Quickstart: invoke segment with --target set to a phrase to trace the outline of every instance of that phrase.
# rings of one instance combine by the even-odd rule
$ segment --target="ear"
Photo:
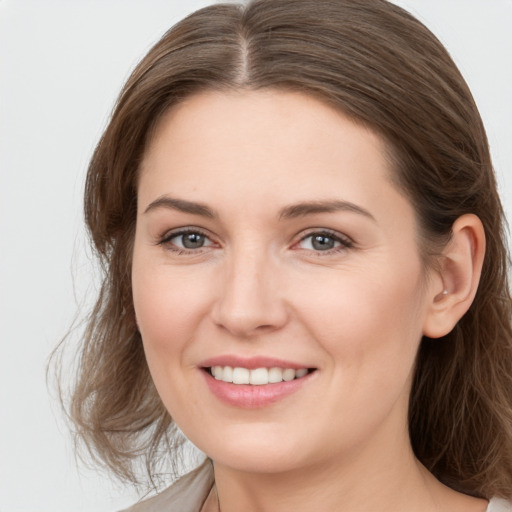
[[[458,218],[452,228],[452,238],[443,251],[439,267],[430,283],[428,309],[424,324],[423,335],[432,338],[439,338],[449,333],[470,307],[476,294],[480,278],[485,252],[485,234],[483,226],[479,218],[472,214],[467,214]]]

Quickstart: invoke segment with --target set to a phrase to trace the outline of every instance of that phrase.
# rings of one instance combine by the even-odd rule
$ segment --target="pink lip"
[[[241,367],[249,369],[278,367],[284,369],[289,368],[293,369],[310,368],[308,365],[292,362],[270,357],[256,356],[248,358],[232,355],[222,355],[208,359],[200,363],[199,366],[203,368],[207,368],[215,366],[222,366]]]
[[[300,390],[301,388],[316,372],[311,373],[301,378],[290,381],[264,385],[239,385],[217,380],[206,371],[201,371],[210,390],[217,398],[231,406],[248,409],[261,408],[272,404]]]
[[[258,357],[247,359],[243,359],[233,356],[221,356],[204,361],[201,366],[200,371],[209,389],[215,397],[227,404],[235,407],[247,409],[261,408],[272,404],[298,391],[315,376],[317,372],[311,372],[302,378],[264,385],[248,385],[228,383],[214,378],[209,372],[209,368],[213,366],[222,366],[243,367],[251,369],[266,367],[293,368],[297,370],[306,366],[271,358],[264,358]]]

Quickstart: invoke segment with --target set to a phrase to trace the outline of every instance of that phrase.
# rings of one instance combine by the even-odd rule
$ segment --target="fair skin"
[[[440,484],[414,457],[408,436],[407,409],[415,358],[422,335],[437,337],[447,333],[468,308],[476,290],[484,248],[483,231],[477,217],[467,215],[457,221],[452,239],[436,272],[425,269],[421,261],[413,206],[390,180],[391,172],[381,138],[316,100],[297,93],[262,91],[233,93],[202,93],[190,98],[166,114],[158,126],[141,166],[132,277],[135,310],[152,378],[167,409],[184,433],[214,461],[216,487],[222,512],[404,511],[484,512],[487,503],[455,492]],[[248,384],[227,383],[211,376],[209,366],[308,368],[308,373],[288,383]]]

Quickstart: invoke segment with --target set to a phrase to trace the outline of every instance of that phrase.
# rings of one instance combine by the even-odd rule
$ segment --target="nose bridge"
[[[245,337],[279,328],[286,320],[286,309],[283,299],[280,295],[277,263],[267,250],[252,244],[241,244],[232,248],[226,259],[224,271],[219,289],[219,295],[215,310],[215,322],[236,336]]]

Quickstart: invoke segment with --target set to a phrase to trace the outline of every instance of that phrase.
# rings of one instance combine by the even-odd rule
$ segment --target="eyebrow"
[[[376,222],[375,217],[367,210],[353,203],[346,201],[333,199],[335,200],[323,200],[317,201],[301,202],[284,207],[280,212],[278,216],[279,220],[287,220],[322,213],[331,213],[341,211],[346,211],[356,213],[364,216]],[[217,217],[216,213],[204,204],[181,199],[173,198],[166,196],[161,196],[149,204],[144,213],[160,208],[166,208],[214,219]]]
[[[172,198],[167,196],[161,196],[149,204],[149,206],[145,209],[144,213],[147,213],[158,208],[166,208],[197,215],[203,216],[209,218],[215,218],[216,214],[209,208],[206,205],[181,199]]]
[[[339,200],[327,200],[323,201],[302,202],[288,206],[282,209],[279,216],[280,219],[292,219],[320,213],[331,213],[341,211],[346,211],[356,213],[364,216],[376,222],[375,217],[367,210],[351,202]]]

